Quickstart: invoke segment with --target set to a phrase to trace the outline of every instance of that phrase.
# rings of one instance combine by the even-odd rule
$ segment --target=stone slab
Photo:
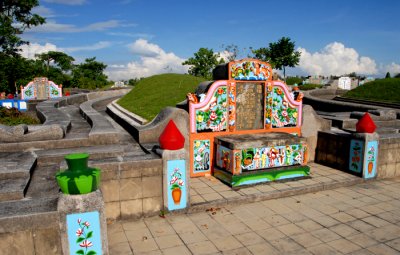
[[[24,197],[24,192],[27,185],[29,181],[29,178],[20,178],[16,179],[10,179],[0,180],[0,202],[3,201],[16,200],[23,199]]]
[[[29,178],[31,170],[35,167],[37,161],[36,156],[29,152],[18,152],[14,153],[0,153],[0,180],[10,179],[15,178]]]
[[[299,137],[286,133],[281,133],[277,132],[275,133],[266,133],[250,134],[238,135],[220,136],[216,137],[216,143],[223,145],[223,146],[232,150],[238,150],[252,148],[258,148],[276,146],[281,146],[285,145],[298,144],[302,142],[306,142],[306,138]]]

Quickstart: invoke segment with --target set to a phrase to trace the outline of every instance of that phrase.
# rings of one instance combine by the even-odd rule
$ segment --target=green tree
[[[46,65],[46,70],[49,71],[50,65],[51,64],[53,64],[59,68],[63,71],[70,71],[73,67],[73,62],[75,59],[65,53],[56,51],[50,51],[45,53],[39,54],[35,56]]]
[[[299,62],[301,53],[295,50],[295,42],[292,42],[289,37],[282,37],[278,42],[270,43],[268,48],[261,48],[252,50],[254,57],[263,61],[269,62],[272,66],[274,68],[281,70],[283,69],[284,79],[286,79],[286,70],[285,72],[286,67],[295,67]]]
[[[0,43],[2,51],[4,54],[13,56],[18,55],[18,47],[29,42],[23,40],[18,36],[23,33],[25,29],[42,24],[46,21],[44,18],[36,14],[31,13],[32,8],[39,5],[39,0],[0,0]]]
[[[197,51],[199,52],[194,53],[194,57],[192,57],[182,63],[182,65],[190,65],[190,67],[188,73],[195,76],[199,77],[203,77],[210,80],[212,79],[212,71],[218,64],[223,63],[223,61],[220,57],[218,53],[214,53],[212,49],[205,48],[201,48]]]
[[[85,59],[86,61],[76,66],[75,67],[72,72],[72,86],[87,89],[93,89],[100,88],[108,84],[107,80],[107,76],[103,73],[107,65],[101,62],[96,61],[96,57]]]
[[[387,72],[385,78],[391,78],[390,72]]]
[[[400,73],[399,73],[395,75],[394,78],[400,78]]]

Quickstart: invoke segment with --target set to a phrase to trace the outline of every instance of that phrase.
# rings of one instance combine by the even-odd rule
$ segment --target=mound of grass
[[[35,124],[40,124],[40,121],[36,118],[33,117],[25,113],[18,111],[18,109],[12,108],[9,109],[4,107],[0,107],[0,124],[5,125],[12,126],[22,124],[32,125]]]
[[[400,103],[400,92],[399,94],[400,86],[400,78],[388,78],[386,79],[381,79],[369,82],[365,84],[347,92],[347,93],[342,96],[343,97],[358,99],[395,103]]]
[[[162,74],[153,76],[140,80],[128,94],[121,98],[118,102],[119,105],[132,112],[150,121],[164,108],[168,106],[174,106],[185,99],[188,92],[194,92],[200,82],[204,81],[204,78],[196,77],[190,75],[178,74]]]

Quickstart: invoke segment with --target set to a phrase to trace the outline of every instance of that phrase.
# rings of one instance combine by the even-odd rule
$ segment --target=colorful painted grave
[[[216,137],[216,163],[214,167],[214,175],[229,185],[233,187],[289,178],[305,177],[309,175],[309,167],[305,166],[307,153],[307,146],[304,138],[296,137],[286,133],[262,133],[260,134],[250,134],[223,136]]]
[[[228,164],[231,169],[230,173],[240,165],[245,158],[244,151],[228,151],[227,148],[219,150],[215,144],[216,138],[220,136],[252,134],[261,134],[278,132],[292,134],[300,136],[301,132],[302,94],[297,91],[292,93],[283,81],[272,81],[272,68],[268,63],[253,59],[245,59],[218,66],[214,71],[214,77],[217,81],[213,82],[208,88],[206,94],[198,95],[192,94],[188,95],[189,103],[189,111],[190,133],[189,137],[190,147],[190,175],[194,177],[209,174],[218,166],[222,168]],[[245,151],[255,157],[254,170],[264,169],[266,162],[270,164],[265,154],[274,149],[285,150],[287,145],[292,150],[304,153],[301,143],[283,144],[279,147],[256,147],[243,148],[254,152]],[[279,158],[266,167],[269,168],[278,166]],[[286,166],[291,165],[294,159],[287,159]],[[240,166],[240,173],[244,170]]]
[[[102,246],[100,229],[99,212],[95,211],[90,212],[71,214],[67,215],[66,221],[68,234],[69,254],[76,254],[89,255],[102,254]]]
[[[46,100],[51,98],[55,98],[62,97],[62,85],[57,85],[53,82],[44,77],[40,77],[42,78],[34,78],[34,80],[28,83],[25,87],[21,86],[21,98],[27,100]]]

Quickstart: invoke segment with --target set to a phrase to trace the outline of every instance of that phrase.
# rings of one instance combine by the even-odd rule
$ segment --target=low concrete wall
[[[307,104],[320,111],[333,112],[338,112],[361,111],[363,112],[374,109],[382,109],[383,107],[374,106],[358,104],[345,102],[337,101],[321,98],[322,97],[327,97],[327,95],[332,95],[332,97],[342,94],[347,91],[332,89],[314,89],[316,90],[303,91],[304,95],[303,104]]]
[[[385,178],[389,177],[400,176],[400,137],[384,137],[379,140],[378,168],[377,173],[379,178]]]
[[[315,162],[321,164],[345,171],[348,171],[349,165],[349,155],[351,135],[344,133],[337,133],[327,131],[329,132],[318,132],[318,140],[316,152]],[[388,178],[398,176],[400,176],[400,138],[397,134],[392,137],[379,137],[379,145],[377,173],[377,178]]]
[[[108,221],[131,218],[139,218],[143,216],[155,215],[159,213],[162,208],[163,202],[162,193],[162,163],[161,159],[147,159],[149,160],[128,161],[121,161],[118,166],[103,164],[100,166],[102,170],[102,178],[101,189],[103,194],[105,205],[105,213]]]

